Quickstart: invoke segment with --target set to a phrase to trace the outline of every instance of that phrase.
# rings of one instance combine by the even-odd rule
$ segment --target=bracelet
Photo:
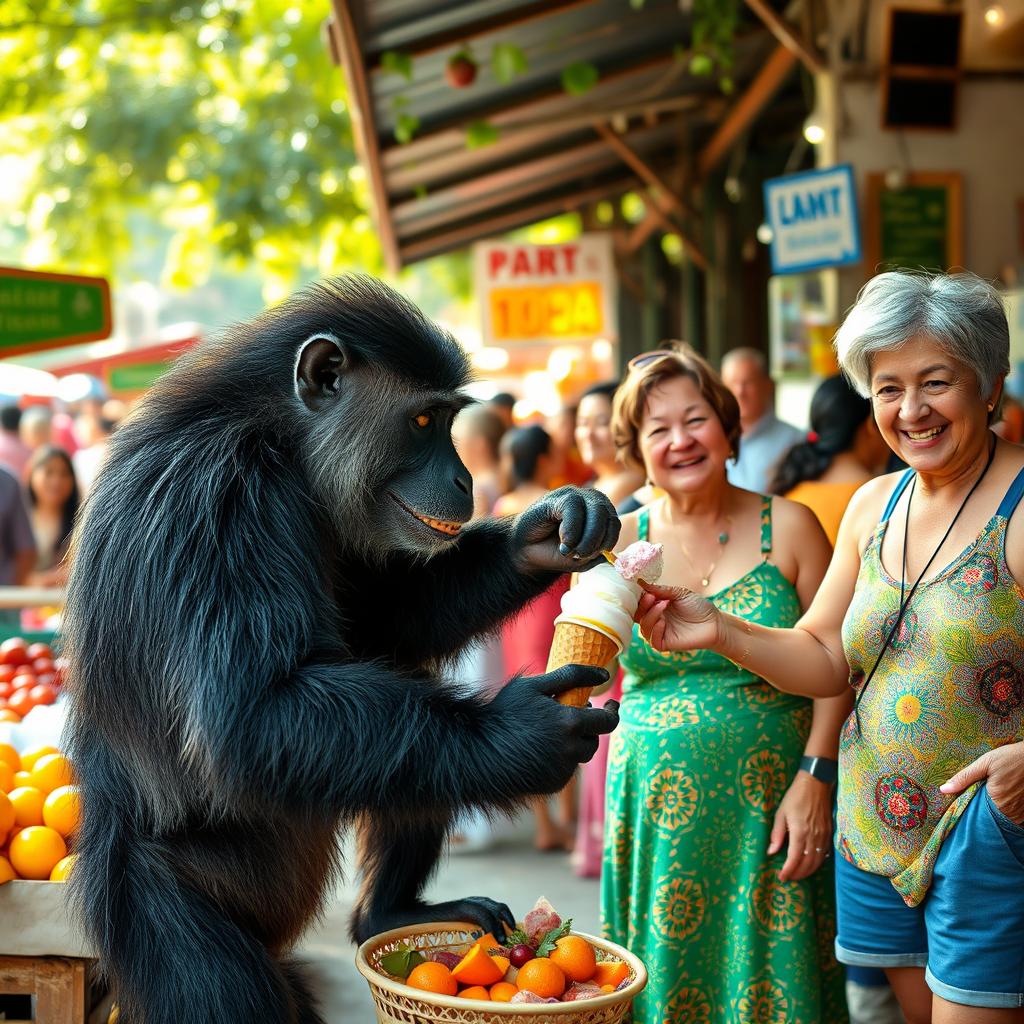
[[[748,660],[751,652],[751,639],[753,635],[751,624],[745,620],[739,620],[747,639],[738,657],[729,659],[735,664],[740,667],[744,667],[742,663]]]
[[[830,758],[804,755],[800,759],[799,769],[806,772],[819,781],[831,785],[837,781],[838,771],[838,761]]]

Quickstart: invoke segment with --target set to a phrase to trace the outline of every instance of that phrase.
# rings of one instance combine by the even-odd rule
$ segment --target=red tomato
[[[25,663],[29,660],[27,653],[27,645],[24,639],[20,637],[13,637],[0,644],[0,663],[12,665],[17,665]]]
[[[0,682],[10,682],[16,673],[14,665],[0,664]]]
[[[31,663],[31,669],[37,674],[53,672],[55,666],[52,658],[46,657],[40,657],[35,659]]]
[[[27,654],[30,661],[40,658],[44,658],[53,659],[53,654],[52,649],[48,644],[41,642],[35,642],[27,648]]]
[[[12,690],[27,689],[37,684],[37,678],[35,674],[30,671],[26,670],[17,674],[11,682]]]
[[[14,688],[9,681],[0,681],[0,698],[8,698],[12,693]]]
[[[36,680],[38,685],[56,686],[56,674],[53,672],[45,672],[37,675]]]
[[[19,689],[14,692],[8,700],[8,705],[9,709],[24,717],[35,705],[31,695],[31,690],[27,689]]]
[[[34,706],[47,705],[53,704],[56,699],[56,691],[51,685],[35,685],[29,692],[28,696],[32,701]]]

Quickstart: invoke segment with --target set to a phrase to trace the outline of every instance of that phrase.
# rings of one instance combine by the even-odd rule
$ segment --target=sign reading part
[[[584,341],[612,337],[617,333],[614,316],[614,268],[611,238],[602,234],[589,234],[570,242],[548,245],[487,242],[478,244],[474,249],[476,290],[481,302],[484,343]]]

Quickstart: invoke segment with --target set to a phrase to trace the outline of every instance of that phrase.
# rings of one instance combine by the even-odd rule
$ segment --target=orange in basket
[[[566,989],[566,977],[562,970],[546,957],[538,957],[529,961],[520,968],[516,980],[519,989],[524,989],[544,998],[555,997],[560,997]]]
[[[69,785],[56,788],[47,796],[43,805],[43,816],[44,824],[58,832],[66,839],[79,828],[81,814],[79,793],[76,786]]]
[[[556,948],[549,955],[551,962],[561,969],[568,979],[574,982],[585,982],[592,978],[596,969],[596,958],[593,949],[585,939],[575,935],[568,935],[556,940]]]
[[[461,984],[472,986],[488,986],[497,982],[503,978],[505,971],[500,968],[480,944],[475,944],[451,972],[452,976]]]
[[[620,961],[603,961],[597,963],[594,975],[591,980],[600,987],[611,985],[613,989],[626,979],[629,975],[628,965]]]
[[[503,981],[495,984],[490,988],[490,1000],[497,1002],[510,1002],[512,998],[518,990],[515,984]]]
[[[16,818],[15,809],[13,804],[6,793],[0,793],[0,843],[2,843],[7,835],[15,824]]]
[[[45,800],[45,794],[37,788],[29,786],[19,786],[8,794],[9,799],[14,808],[16,824],[21,827],[43,825],[42,811]]]
[[[20,757],[16,749],[10,743],[0,743],[0,761],[6,762],[15,771],[21,770],[21,762]]]
[[[37,759],[30,770],[34,786],[45,793],[49,793],[60,787],[71,785],[73,781],[70,763],[63,755],[57,753],[45,755]]]
[[[17,876],[9,860],[4,856],[0,854],[0,885],[1,885],[16,878]]]
[[[10,860],[13,867],[22,878],[33,880],[48,880],[53,869],[67,854],[66,846],[61,836],[53,830],[44,826],[33,826],[22,829],[10,843]]]
[[[438,994],[454,996],[458,989],[458,984],[449,969],[442,964],[430,961],[415,966],[406,980],[406,984],[414,988]]]
[[[478,985],[467,987],[458,993],[460,998],[484,1000],[490,1001],[491,997],[487,988],[483,986]]]

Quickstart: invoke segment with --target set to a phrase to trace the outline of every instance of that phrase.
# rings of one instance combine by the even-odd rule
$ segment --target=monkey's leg
[[[314,1024],[309,996],[258,941],[218,911],[206,897],[181,885],[159,857],[146,850],[144,841],[128,855],[128,870],[111,886],[97,896],[111,917],[102,929],[102,966],[114,989],[124,1024],[181,1024],[184,1020],[198,1024]]]
[[[312,992],[302,964],[292,960],[286,960],[281,963],[281,970],[290,989],[292,999],[295,1009],[295,1024],[325,1024],[324,1018],[320,1014],[317,1002]]]
[[[393,819],[375,815],[362,820],[359,838],[360,868],[363,879],[359,901],[351,922],[351,933],[359,943],[379,932],[407,925],[432,921],[472,921],[499,937],[504,934],[503,922],[514,928],[514,919],[508,907],[486,897],[472,897],[436,904],[427,904],[421,898],[424,887],[436,868],[441,855],[448,822]]]

